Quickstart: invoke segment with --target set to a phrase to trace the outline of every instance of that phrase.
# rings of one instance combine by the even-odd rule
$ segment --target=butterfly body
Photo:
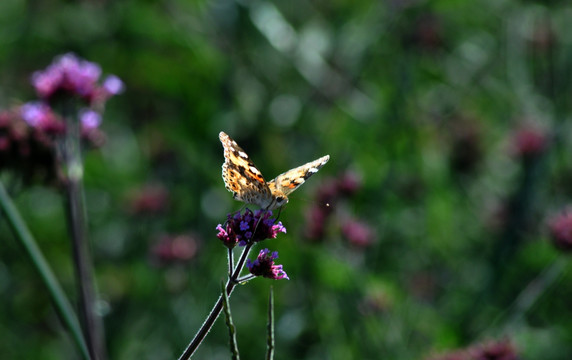
[[[219,132],[219,138],[223,146],[225,162],[222,167],[222,176],[227,190],[233,193],[234,199],[250,204],[254,204],[259,206],[263,209],[272,210],[280,207],[288,202],[288,195],[296,189],[321,168],[329,159],[329,155],[320,158],[279,175],[267,183],[261,173],[241,147],[224,132]]]

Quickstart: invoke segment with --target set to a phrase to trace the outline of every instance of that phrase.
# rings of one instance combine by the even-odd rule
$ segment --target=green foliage
[[[0,108],[33,99],[28,75],[48,65],[54,56],[71,51],[102,66],[104,72],[118,75],[126,83],[126,92],[108,102],[102,127],[107,139],[104,146],[85,155],[85,180],[90,234],[110,359],[172,359],[180,355],[220,294],[218,284],[226,275],[226,250],[216,238],[215,226],[240,206],[225,189],[219,173],[223,158],[217,132],[224,130],[241,144],[268,180],[285,170],[329,153],[330,162],[291,196],[280,217],[289,232],[262,245],[277,250],[291,280],[275,282],[275,359],[421,359],[434,353],[508,335],[524,359],[567,359],[572,349],[571,264],[548,240],[546,219],[571,203],[570,79],[572,59],[569,24],[572,7],[564,1],[304,1],[67,1],[33,2],[5,0],[0,1]],[[5,221],[0,221],[0,338],[0,354],[9,359],[74,359],[79,358],[26,256],[14,240]],[[22,188],[17,182],[11,189],[18,206],[65,291],[73,298],[73,276],[58,190],[47,187]],[[268,279],[257,279],[235,289],[230,299],[241,353],[244,359],[260,358],[265,351]],[[331,204],[332,212],[322,238],[307,239],[308,211],[317,201],[315,195],[332,178],[340,178],[348,170],[362,177],[358,191]],[[529,125],[547,134],[545,151],[531,159],[513,148],[516,130]],[[196,359],[228,359],[227,330],[220,319],[197,352]],[[342,229],[349,218],[359,219],[374,230],[369,246],[352,243]],[[159,257],[156,250],[163,237],[170,238],[185,235],[179,244],[194,249],[188,257]],[[167,201],[157,210],[142,210],[138,199],[150,193],[149,184],[165,190]],[[529,306],[517,307],[522,296],[531,296]],[[527,290],[532,283],[540,289],[535,298]]]

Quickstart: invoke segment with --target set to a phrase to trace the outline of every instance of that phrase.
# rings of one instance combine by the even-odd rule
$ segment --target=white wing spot
[[[238,153],[240,157],[247,159],[248,157],[248,155],[242,151],[239,151]]]
[[[308,172],[314,173],[318,172],[318,169],[313,167],[309,169],[308,168]]]

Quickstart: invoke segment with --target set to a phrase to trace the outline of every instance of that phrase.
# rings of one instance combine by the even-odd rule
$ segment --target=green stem
[[[223,307],[223,296],[221,295],[205,321],[195,336],[189,344],[183,353],[179,358],[179,360],[187,360],[192,356],[204,339],[212,327],[215,321],[220,314]],[[238,263],[234,271],[226,284],[226,293],[229,297],[237,284],[237,280],[253,245],[253,243],[249,243],[244,248]]]
[[[87,346],[81,331],[80,325],[71,305],[42,253],[18,211],[4,187],[0,181],[0,207],[16,237],[23,246],[31,260],[33,265],[40,276],[64,324],[70,332],[73,340],[80,351],[84,359],[89,360],[90,358]]]
[[[234,324],[232,318],[228,295],[226,292],[226,288],[223,282],[221,285],[221,290],[223,302],[223,307],[226,317],[226,324],[228,328],[229,332],[229,339],[230,339],[229,343],[230,349],[232,356],[232,360],[238,360],[240,359],[237,342],[236,335],[236,329]]]
[[[274,311],[274,299],[273,288],[274,287],[270,286],[270,291],[268,307],[268,313],[267,336],[267,347],[266,360],[274,360],[275,343],[274,324],[275,324]]]
[[[104,335],[102,319],[96,312],[96,293],[94,279],[94,274],[87,233],[87,218],[84,198],[83,183],[83,161],[81,151],[80,136],[81,124],[77,116],[76,105],[73,99],[67,99],[62,104],[61,112],[66,124],[66,134],[64,138],[59,140],[60,150],[59,159],[64,167],[66,176],[65,193],[66,199],[67,221],[70,233],[75,274],[77,283],[79,299],[79,311],[81,323],[90,355],[93,360],[106,360],[106,353],[104,343]]]

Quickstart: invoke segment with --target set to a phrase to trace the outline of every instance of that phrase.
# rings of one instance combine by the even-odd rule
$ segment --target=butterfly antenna
[[[279,210],[278,214],[274,222],[274,224],[277,224],[279,220],[281,214],[282,208],[281,206],[279,209]]]

